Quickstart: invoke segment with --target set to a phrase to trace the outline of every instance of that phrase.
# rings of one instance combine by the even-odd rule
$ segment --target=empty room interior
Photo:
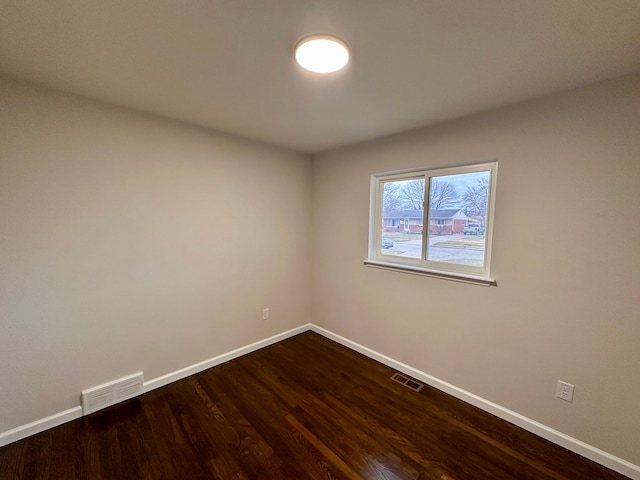
[[[587,479],[640,477],[640,4],[637,0],[391,1],[380,0],[49,1],[1,0],[0,5],[0,479],[148,478]],[[330,44],[343,55],[336,71],[305,66],[305,46]]]

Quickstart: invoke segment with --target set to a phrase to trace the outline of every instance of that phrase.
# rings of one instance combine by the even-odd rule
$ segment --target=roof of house
[[[423,210],[421,209],[419,210],[396,210],[387,212],[383,214],[383,218],[392,218],[390,219],[399,218],[418,218],[423,219]]]
[[[458,208],[459,209],[449,209],[431,210],[430,213],[430,218],[451,218],[459,212],[462,210]]]
[[[423,218],[423,209],[417,210],[397,210],[384,213],[383,216],[384,218],[395,219]],[[430,218],[451,218],[461,210],[459,209],[442,209],[438,210],[430,210]]]

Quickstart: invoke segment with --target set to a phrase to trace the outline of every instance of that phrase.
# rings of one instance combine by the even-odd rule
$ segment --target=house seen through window
[[[490,252],[497,162],[485,164],[434,170],[395,172],[372,176],[369,263],[404,266],[429,272],[482,279],[489,279]]]

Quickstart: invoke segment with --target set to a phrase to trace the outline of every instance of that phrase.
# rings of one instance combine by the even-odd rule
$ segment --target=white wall
[[[422,130],[418,130],[318,156],[314,162],[314,322],[345,337],[629,461],[640,465],[640,347],[640,76],[636,75]],[[367,250],[370,174],[398,169],[448,166],[498,159],[499,163],[492,270],[499,286],[490,288],[364,267]],[[554,398],[557,378],[577,385],[573,405]]]
[[[311,190],[311,162],[308,157],[247,142],[176,123],[5,80],[0,80],[0,432],[79,405],[81,390],[139,371],[149,380],[303,324],[310,320]],[[271,320],[262,321],[262,307],[271,308]]]

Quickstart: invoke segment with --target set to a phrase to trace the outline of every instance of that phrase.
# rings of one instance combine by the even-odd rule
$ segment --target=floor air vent
[[[83,414],[86,415],[120,402],[137,396],[143,393],[143,373],[142,372],[126,377],[95,387],[82,391],[82,402]]]
[[[399,373],[395,373],[391,378],[392,380],[405,386],[417,392],[419,392],[425,385],[415,380],[403,375]]]

